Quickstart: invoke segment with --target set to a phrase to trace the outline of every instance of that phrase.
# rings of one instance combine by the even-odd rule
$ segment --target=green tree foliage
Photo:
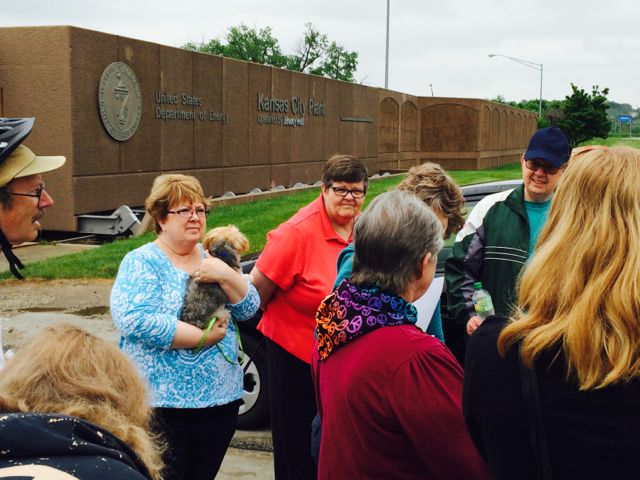
[[[538,128],[544,128],[556,124],[559,119],[563,118],[563,100],[550,100],[542,99],[542,118],[538,118],[537,124]],[[506,100],[503,96],[499,95],[491,100],[491,101],[534,112],[537,114],[539,110],[539,99],[522,100],[518,102]]]
[[[590,94],[571,83],[572,93],[563,100],[542,100],[542,118],[538,118],[538,128],[543,128],[554,125],[562,129],[567,136],[571,144],[575,146],[581,142],[595,137],[602,138],[607,138],[611,127],[611,110],[621,113],[631,113],[632,107],[628,104],[618,104],[608,101],[606,97],[610,91],[606,88],[600,90],[599,86],[594,86]],[[499,95],[491,100],[491,101],[531,111],[538,113],[539,99],[523,100],[519,102],[505,100],[503,96]]]
[[[619,115],[634,115],[634,116],[638,115],[638,111],[633,108],[631,104],[625,103],[618,103],[614,101],[609,100],[607,103],[608,107],[607,112],[610,118],[615,118]]]
[[[207,42],[195,43],[191,42],[182,46],[182,48],[209,54],[220,55],[246,61],[279,67],[284,67],[288,59],[283,55],[278,41],[274,36],[270,27],[259,29],[241,24],[230,28],[225,37],[226,44],[215,37]]]
[[[313,74],[351,82],[355,81],[354,75],[358,65],[358,54],[345,48],[334,41],[329,41],[328,37],[313,27],[312,23],[306,23],[306,29],[301,40],[299,40],[292,54],[288,55],[283,54],[278,41],[274,36],[270,27],[259,29],[242,24],[230,28],[225,37],[224,42],[217,38],[197,43],[189,42],[181,47],[189,50],[223,56],[301,72]]]
[[[336,42],[332,42],[327,49],[323,60],[322,69],[322,74],[327,77],[351,82],[355,81],[353,74],[354,74],[357,67],[358,59],[358,54],[355,52],[350,52]]]
[[[565,97],[563,109],[564,114],[564,118],[555,123],[567,136],[570,143],[574,146],[585,140],[596,137],[603,138],[607,138],[610,130],[610,122],[607,116],[607,109],[608,105],[606,96],[609,92],[608,87],[600,90],[599,86],[593,86],[590,94],[573,84],[571,84],[572,94]]]
[[[293,54],[289,55],[287,67],[289,70],[319,75],[323,75],[321,63],[324,55],[329,45],[329,41],[327,35],[321,33],[313,27],[311,23],[305,23],[306,29],[303,39],[299,41]]]

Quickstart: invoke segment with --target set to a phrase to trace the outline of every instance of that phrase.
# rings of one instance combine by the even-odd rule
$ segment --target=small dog
[[[218,283],[199,283],[192,277],[188,278],[183,308],[180,316],[180,320],[194,325],[204,330],[213,316],[220,317],[224,312],[225,306],[228,302],[228,298]],[[224,227],[217,227],[207,232],[202,242],[205,249],[214,257],[219,258],[236,270],[240,270],[240,255],[249,249],[249,241],[235,226],[229,225]]]

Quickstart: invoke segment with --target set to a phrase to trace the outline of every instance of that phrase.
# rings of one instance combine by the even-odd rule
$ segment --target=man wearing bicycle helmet
[[[0,242],[3,252],[9,263],[10,269],[15,277],[22,279],[18,269],[24,266],[11,250],[11,245],[36,240],[40,226],[39,220],[44,214],[44,210],[53,205],[54,201],[45,189],[41,174],[60,168],[67,160],[62,156],[38,156],[21,143],[30,134],[35,118],[0,118]]]

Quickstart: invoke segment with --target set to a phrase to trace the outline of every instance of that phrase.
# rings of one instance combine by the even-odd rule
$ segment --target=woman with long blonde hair
[[[62,478],[53,473],[65,472],[79,479],[146,479],[160,480],[162,467],[160,443],[149,433],[151,415],[146,386],[129,359],[118,348],[99,338],[71,325],[59,325],[44,329],[9,361],[0,375],[0,428],[0,478],[9,475],[42,478]]]
[[[518,305],[509,321],[499,317],[488,318],[469,343],[463,402],[468,427],[478,449],[487,460],[497,479],[574,478],[640,478],[640,414],[638,408],[640,404],[640,150],[623,147],[591,147],[575,152],[554,197],[548,220],[539,238],[534,255],[519,282]]]

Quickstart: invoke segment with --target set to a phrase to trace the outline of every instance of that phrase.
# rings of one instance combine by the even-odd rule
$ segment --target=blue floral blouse
[[[121,264],[111,294],[110,304],[112,317],[121,334],[119,346],[134,362],[148,382],[152,393],[151,404],[155,407],[182,408],[200,408],[227,404],[240,398],[243,390],[243,373],[240,365],[230,364],[214,345],[194,353],[192,349],[171,349],[179,315],[182,308],[188,274],[174,266],[160,248],[153,241],[127,254]],[[233,319],[240,321],[250,319],[259,308],[260,301],[258,293],[251,283],[245,297],[239,303],[227,306]],[[237,359],[237,330],[231,321],[224,339],[218,344],[229,359]]]

